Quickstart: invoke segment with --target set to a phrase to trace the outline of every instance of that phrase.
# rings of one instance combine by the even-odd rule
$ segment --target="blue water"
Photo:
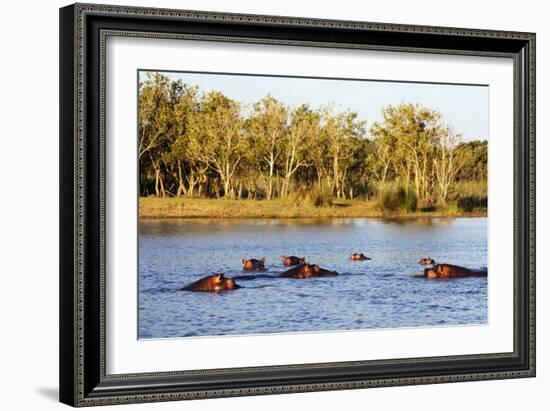
[[[465,278],[445,280],[430,280],[418,277],[423,269],[417,262],[421,257],[432,257],[438,262],[455,264],[471,268],[487,267],[487,218],[423,218],[392,220],[360,219],[285,219],[201,220],[193,219],[144,220],[140,222],[139,257],[139,337],[144,339],[174,337],[227,335],[406,327],[482,324],[487,322],[487,278]],[[199,293],[179,290],[184,286],[213,272],[223,272],[229,277],[246,274],[242,271],[241,258],[266,258],[266,270],[260,278],[236,281],[244,288],[220,293]],[[280,260],[281,255],[306,256],[308,260],[328,269],[338,271],[341,276],[298,280],[278,277],[284,269]],[[373,258],[369,261],[349,261],[350,252],[363,252]]]

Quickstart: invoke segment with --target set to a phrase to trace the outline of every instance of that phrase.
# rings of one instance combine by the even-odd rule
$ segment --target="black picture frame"
[[[531,33],[298,18],[84,4],[76,4],[60,8],[60,401],[75,406],[82,406],[330,390],[527,377],[535,377],[535,34]],[[126,375],[106,375],[105,370],[105,272],[104,107],[104,41],[108,35],[121,35],[168,38],[194,37],[220,41],[312,46],[512,58],[514,67],[514,182],[514,234],[514,350],[510,353],[502,353],[395,360],[375,360],[338,363],[284,365],[201,371],[184,370]]]

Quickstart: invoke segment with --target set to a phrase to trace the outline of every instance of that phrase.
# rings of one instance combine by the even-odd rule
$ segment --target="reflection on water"
[[[323,218],[317,219],[192,219],[146,220],[140,221],[139,260],[139,338],[246,334],[398,327],[407,327],[487,323],[487,278],[469,278],[450,280],[428,280],[416,277],[423,272],[417,262],[422,257],[431,257],[438,261],[474,268],[487,267],[487,218],[408,218],[392,219]],[[230,292],[215,294],[180,291],[181,287],[213,272],[224,272],[230,277],[243,275],[240,259],[265,257],[267,271],[258,276],[241,278],[238,282],[243,288]],[[337,277],[300,280],[279,277],[284,268],[279,260],[281,255],[303,256],[325,268],[338,271],[341,275]],[[350,252],[363,252],[372,257],[372,261],[354,262],[349,260]]]

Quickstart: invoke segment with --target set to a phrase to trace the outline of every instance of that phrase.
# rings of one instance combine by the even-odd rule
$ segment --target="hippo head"
[[[240,288],[241,287],[237,285],[232,278],[225,278],[223,284],[223,289],[227,290],[231,290]]]
[[[437,272],[435,268],[428,268],[424,269],[424,276],[428,278],[437,278],[438,276]]]
[[[320,267],[316,264],[306,264],[305,271],[308,276],[310,276],[317,275],[320,271]]]
[[[224,289],[225,278],[223,273],[215,273],[217,274],[212,274],[209,279],[209,285],[213,291],[220,291]]]

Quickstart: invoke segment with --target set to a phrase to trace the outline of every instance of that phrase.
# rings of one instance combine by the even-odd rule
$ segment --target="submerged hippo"
[[[427,278],[454,278],[458,277],[481,276],[487,276],[487,270],[473,270],[458,266],[449,264],[435,264],[432,268],[428,268],[424,269],[424,276]]]
[[[433,265],[435,264],[435,260],[431,258],[422,258],[419,260],[419,264],[422,265]]]
[[[254,271],[252,270],[264,271],[265,269],[265,257],[264,257],[259,260],[257,259],[242,259],[241,261],[243,265],[243,269],[247,271]]]
[[[220,292],[226,290],[232,290],[240,288],[240,286],[236,284],[232,278],[226,278],[223,273],[217,273],[205,277],[182,288],[182,290],[190,291],[211,292]]]
[[[303,263],[282,273],[281,276],[289,278],[297,278],[301,279],[313,277],[336,276],[339,274],[335,271],[332,271],[321,268],[318,265],[314,264]]]
[[[320,277],[337,276],[340,274],[336,271],[333,271],[322,268],[315,264],[313,264],[313,271],[315,272],[315,276]]]
[[[282,256],[282,261],[285,266],[292,266],[304,264],[306,263],[306,257],[301,257],[301,258],[294,256]]]
[[[371,258],[362,253],[352,253],[351,256],[351,260],[358,261],[367,260],[371,260]]]

